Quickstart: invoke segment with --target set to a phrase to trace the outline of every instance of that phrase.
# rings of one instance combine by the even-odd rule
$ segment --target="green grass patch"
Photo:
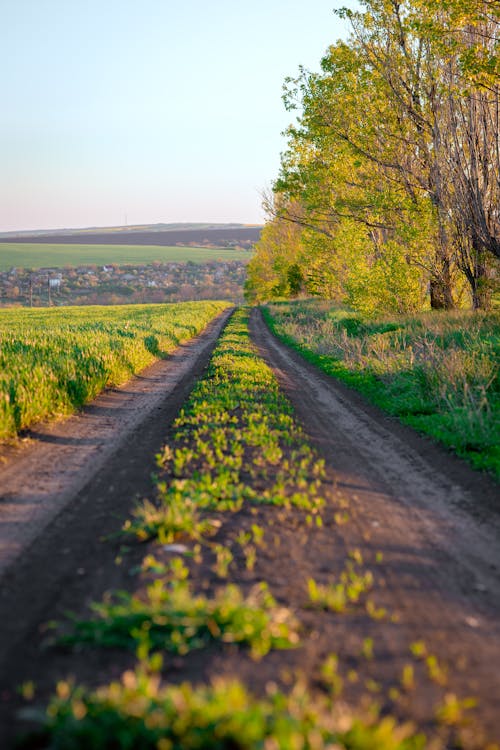
[[[232,248],[204,248],[172,246],[104,244],[61,244],[39,243],[12,243],[0,242],[0,271],[6,271],[13,267],[31,269],[52,267],[99,265],[143,265],[155,262],[167,263],[174,262],[181,263],[185,262],[204,263],[211,261],[249,260],[252,256],[250,252]]]
[[[67,307],[56,309],[26,309],[0,310],[0,439],[10,438],[34,422],[47,418],[71,413],[97,395],[103,388],[125,382],[133,375],[159,358],[167,356],[180,344],[200,333],[211,319],[228,306],[225,302],[189,302],[175,304],[151,305]]]
[[[297,622],[288,609],[279,607],[264,583],[257,584],[245,598],[238,585],[230,584],[219,588],[213,599],[202,594],[194,594],[187,578],[188,570],[181,564],[170,578],[158,577],[149,585],[143,598],[120,591],[112,600],[93,605],[97,617],[91,620],[74,621],[72,633],[59,641],[67,644],[84,643],[98,646],[127,648],[135,650],[146,640],[149,649],[185,655],[191,651],[201,649],[216,641],[249,646],[253,658],[259,659],[271,650],[292,648],[298,644]]]
[[[486,469],[500,479],[500,381],[498,375],[498,363],[500,359],[500,316],[498,312],[484,313],[455,312],[451,313],[428,313],[412,316],[385,316],[373,319],[340,309],[327,302],[308,301],[270,304],[263,308],[265,319],[273,332],[319,368],[363,393],[368,399],[406,424],[444,444],[479,469]]]
[[[198,383],[174,424],[175,438],[159,458],[158,498],[156,503],[144,502],[136,508],[133,519],[125,525],[125,531],[143,540],[157,536],[164,542],[170,542],[179,537],[198,537],[207,530],[200,519],[200,511],[237,511],[244,501],[304,509],[314,516],[324,504],[320,491],[325,462],[318,459],[293,415],[291,404],[281,391],[272,371],[259,356],[250,341],[247,326],[248,310],[242,309],[236,312],[223,333],[213,354],[206,376]]]
[[[45,724],[39,739],[48,750],[153,750],[255,750],[259,748],[273,750],[398,750],[423,750],[426,744],[425,736],[416,734],[410,724],[400,725],[391,717],[382,717],[374,710],[361,717],[351,713],[345,704],[336,705],[336,700],[326,695],[311,695],[300,680],[288,694],[271,685],[266,698],[256,699],[239,680],[218,679],[208,686],[196,686],[186,683],[179,686],[162,685],[159,675],[140,665],[136,670],[126,672],[121,679],[93,692],[61,681],[45,716],[34,714]]]

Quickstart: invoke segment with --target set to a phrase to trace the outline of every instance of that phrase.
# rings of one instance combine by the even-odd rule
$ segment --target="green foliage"
[[[160,357],[166,356],[179,345],[201,332],[211,319],[229,305],[222,302],[194,302],[166,305],[143,305],[108,307],[81,307],[58,309],[0,310],[0,439],[12,437],[20,430],[39,420],[72,412],[93,398],[106,386],[118,385]]]
[[[298,644],[297,623],[288,609],[278,606],[264,583],[257,584],[245,598],[237,585],[228,585],[219,589],[213,598],[194,594],[189,582],[181,575],[174,579],[156,578],[148,587],[144,597],[132,596],[126,592],[119,592],[112,600],[93,605],[97,618],[90,620],[73,622],[73,633],[60,639],[65,644],[85,643],[99,646],[135,649],[145,640],[151,649],[171,652],[183,655],[216,641],[250,646],[253,658],[260,658],[273,649],[292,648]]]
[[[500,452],[497,438],[500,427],[500,385],[498,375],[498,365],[500,350],[500,321],[498,313],[430,313],[408,316],[368,318],[328,304],[310,302],[269,305],[265,310],[266,317],[275,332],[321,368],[361,391],[380,407],[397,416],[404,422],[442,442],[470,461],[478,468],[488,469],[500,475]]]
[[[499,35],[500,14],[494,2],[451,0],[437,5],[429,0],[407,0],[395,3],[384,0],[362,0],[355,9],[341,9],[336,12],[350,23],[351,35],[331,45],[322,59],[319,73],[300,68],[297,77],[286,79],[284,98],[286,109],[297,112],[297,121],[287,129],[287,147],[281,157],[281,171],[273,186],[274,200],[266,200],[269,216],[265,237],[279,236],[280,228],[295,224],[295,241],[287,259],[287,243],[258,245],[252,268],[250,299],[257,302],[291,296],[282,272],[279,284],[269,284],[264,270],[273,268],[273,259],[278,259],[281,272],[287,263],[299,265],[306,291],[346,303],[363,313],[413,312],[427,307],[451,309],[458,304],[465,284],[470,302],[477,309],[490,305],[491,279],[495,277],[495,261],[500,255],[498,211],[500,176],[498,105]]]
[[[326,585],[317,583],[313,578],[308,580],[308,589],[310,605],[315,608],[324,609],[336,612],[345,612],[351,604],[357,603],[362,595],[369,591],[373,584],[373,576],[370,570],[361,570],[351,562],[350,560],[336,582],[330,582]]]
[[[188,683],[178,686],[162,685],[158,674],[152,673],[142,665],[135,670],[124,673],[122,679],[92,692],[65,682],[58,684],[57,695],[48,707],[44,732],[47,750],[108,750],[112,747],[117,750],[254,750],[258,748],[274,748],[278,750],[327,750],[332,747],[348,750],[424,750],[425,737],[415,734],[411,726],[398,724],[393,718],[374,715],[358,719],[344,705],[337,707],[333,699],[319,695],[311,696],[300,681],[288,695],[274,687],[264,699],[254,698],[238,680],[216,680],[211,685],[195,687]]]
[[[256,245],[256,251],[247,268],[247,280],[245,286],[245,296],[250,301],[260,301],[270,298],[296,296],[300,290],[302,283],[302,273],[300,265],[297,261],[302,248],[301,241],[301,229],[296,223],[277,220],[266,224]]]
[[[320,494],[320,481],[323,474],[323,463],[317,459],[292,413],[292,407],[280,390],[274,374],[259,356],[249,340],[247,324],[248,310],[237,311],[225,329],[213,354],[206,376],[198,383],[174,424],[175,440],[158,459],[161,469],[168,477],[168,482],[159,477],[157,503],[141,503],[124,530],[142,539],[158,536],[165,542],[180,536],[197,537],[209,531],[209,522],[200,518],[200,511],[233,511],[239,509],[244,501],[288,507],[293,506],[316,513],[324,502]]]

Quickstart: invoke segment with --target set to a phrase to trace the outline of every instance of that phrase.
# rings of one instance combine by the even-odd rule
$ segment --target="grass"
[[[162,684],[159,675],[140,664],[135,670],[126,672],[120,681],[116,681],[93,692],[61,681],[45,717],[40,717],[45,724],[40,738],[48,750],[109,750],[217,750],[329,750],[347,748],[351,750],[419,750],[425,748],[425,737],[416,734],[411,726],[398,724],[392,717],[381,717],[375,712],[360,719],[343,704],[326,695],[312,697],[300,681],[288,694],[271,685],[267,697],[259,699],[250,694],[239,680],[218,679],[209,685],[192,686],[189,682],[178,686]]]
[[[157,502],[144,501],[136,509],[133,519],[126,524],[125,531],[143,540],[158,536],[163,543],[170,543],[179,537],[196,538],[207,532],[207,521],[200,516],[201,511],[218,511],[237,510],[245,502],[300,508],[319,518],[318,512],[324,502],[319,493],[324,463],[316,457],[292,413],[291,404],[281,392],[274,374],[258,355],[248,336],[247,324],[248,310],[238,310],[225,329],[213,354],[206,376],[198,383],[174,424],[175,440],[159,458],[160,470]]]
[[[149,648],[184,655],[207,646],[214,641],[249,646],[253,658],[259,659],[271,650],[292,648],[298,644],[297,622],[288,609],[279,607],[264,583],[256,584],[245,598],[238,585],[230,584],[220,588],[213,598],[193,593],[191,584],[186,578],[188,570],[181,565],[175,577],[158,577],[148,586],[144,597],[132,596],[126,592],[119,592],[113,600],[94,605],[96,619],[74,622],[71,634],[60,640],[67,644],[84,643],[99,646],[136,649],[145,638]]]
[[[138,305],[107,307],[69,307],[61,309],[0,310],[0,439],[9,439],[36,421],[71,413],[97,395],[104,387],[121,384],[157,359],[168,355],[181,343],[200,333],[212,318],[229,305],[222,302],[191,302],[165,305]]]
[[[107,265],[111,264],[124,265],[150,264],[156,261],[163,263],[175,262],[180,263],[190,261],[196,263],[203,263],[219,260],[226,261],[247,260],[252,256],[248,252],[233,248],[206,248],[146,245],[92,244],[9,243],[0,241],[0,271],[7,271],[13,267],[31,269],[54,267],[89,265]]]
[[[450,313],[428,313],[412,316],[383,316],[372,319],[338,308],[329,303],[314,301],[269,304],[263,311],[269,326],[282,339],[326,372],[362,392],[368,399],[406,424],[442,443],[479,469],[485,469],[500,479],[500,381],[498,375],[500,348],[500,313],[471,313],[462,311]]]

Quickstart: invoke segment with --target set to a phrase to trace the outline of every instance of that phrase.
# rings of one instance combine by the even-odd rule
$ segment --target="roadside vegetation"
[[[500,479],[500,448],[498,442],[500,431],[500,313],[443,312],[401,316],[390,315],[369,317],[344,309],[325,301],[310,300],[301,302],[268,304],[263,311],[272,331],[326,372],[360,391],[373,402],[405,423],[441,442],[469,461],[477,468],[490,470]]]
[[[199,334],[212,318],[229,306],[227,302],[194,302],[168,305],[146,305],[30,310],[0,310],[0,440],[11,438],[34,422],[71,413],[93,398],[106,387],[121,384],[157,359],[167,356],[180,344]]]
[[[379,553],[337,549],[332,540],[333,529],[350,522],[340,497],[338,507],[328,508],[323,498],[327,488],[323,465],[308,443],[272,373],[249,341],[246,310],[236,311],[217,345],[207,375],[199,382],[174,425],[169,443],[158,457],[158,495],[154,501],[139,503],[135,514],[122,531],[129,545],[133,537],[146,549],[140,565],[126,574],[127,591],[112,592],[94,606],[91,618],[73,617],[55,627],[54,640],[65,647],[111,649],[114,661],[119,650],[136,650],[137,662],[111,683],[92,688],[62,679],[45,712],[30,707],[26,713],[39,721],[43,729],[23,746],[56,750],[153,748],[157,750],[215,748],[291,750],[326,750],[333,747],[354,750],[417,750],[424,747],[441,748],[454,738],[475,702],[455,696],[445,680],[430,679],[440,697],[434,709],[432,739],[405,719],[405,702],[410,700],[428,660],[441,677],[446,671],[422,643],[408,647],[408,665],[385,696],[370,671],[377,657],[378,640],[364,637],[355,647],[358,658],[345,664],[331,650],[331,634],[344,634],[365,618],[377,628],[391,616],[375,604]],[[289,566],[298,550],[310,550],[314,562],[316,543],[326,544],[342,564],[337,573],[319,564],[312,576],[291,582],[298,596],[293,605],[283,600],[291,579],[275,598],[273,591],[284,564]],[[305,672],[294,667],[293,654],[300,656],[308,637],[324,637],[331,653],[318,663],[305,656]],[[194,682],[177,680],[173,653],[197,675]],[[211,679],[206,677],[206,665],[220,654],[223,658]],[[358,686],[363,699],[351,705],[344,693]],[[287,660],[266,663],[287,648]],[[128,568],[126,547],[116,562]],[[31,699],[36,687],[24,687]],[[249,688],[244,674],[253,676]],[[400,706],[392,716],[387,708]],[[314,629],[307,618],[316,617]],[[272,584],[261,573],[266,569]]]

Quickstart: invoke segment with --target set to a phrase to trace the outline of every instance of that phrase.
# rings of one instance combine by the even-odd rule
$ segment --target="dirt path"
[[[265,544],[258,553],[254,570],[247,569],[242,553],[235,553],[233,577],[246,592],[257,581],[266,581],[277,600],[299,613],[303,628],[302,647],[289,652],[272,651],[257,666],[244,650],[216,645],[180,658],[167,658],[163,676],[171,682],[208,680],[215,675],[238,675],[255,693],[264,692],[270,680],[290,684],[299,671],[316,679],[326,656],[337,653],[347,699],[354,702],[373,689],[383,708],[403,719],[414,718],[424,730],[431,723],[436,702],[448,691],[479,697],[478,716],[488,738],[499,741],[500,649],[500,513],[495,509],[496,485],[364,403],[356,394],[333,382],[280,343],[270,334],[256,310],[251,321],[252,337],[278,376],[308,434],[326,460],[325,505],[322,528],[306,524],[304,511],[259,505],[223,515],[215,542],[234,545],[235,536],[255,523],[265,529]],[[167,370],[177,384],[169,396],[161,395],[148,412],[131,418],[128,434],[116,438],[114,451],[103,455],[102,432],[84,435],[83,445],[93,449],[75,497],[64,495],[40,532],[3,575],[0,599],[0,747],[8,747],[23,724],[14,717],[21,704],[14,687],[25,680],[34,680],[38,702],[44,706],[57,681],[70,675],[92,686],[118,677],[134,660],[134,654],[98,649],[75,651],[43,647],[47,620],[64,621],[68,610],[87,617],[90,603],[102,598],[103,592],[141,586],[130,573],[149,551],[169,557],[161,547],[133,544],[124,552],[118,539],[103,541],[103,537],[117,530],[130,512],[135,496],[151,496],[155,453],[174,436],[169,425],[204,366],[223,319],[207,335],[187,347],[187,359],[180,353]],[[362,606],[344,614],[307,609],[307,577],[324,584],[339,577],[351,551],[358,549],[375,576],[373,601],[389,615],[376,620]],[[415,664],[416,686],[391,702],[386,697],[391,687],[398,687],[403,668],[410,661],[409,644],[422,639],[450,677],[441,686],[427,677],[424,664]],[[195,590],[213,592],[220,584],[209,553],[204,562],[190,565]],[[469,736],[470,747],[484,747],[482,732],[474,725]],[[373,639],[373,655],[361,656],[367,638]],[[78,437],[70,429],[63,438],[64,449]],[[17,462],[13,461],[4,471],[13,473]],[[69,421],[48,430],[65,428]],[[18,486],[28,486],[23,475]],[[47,440],[41,449],[54,447]],[[97,416],[95,403],[89,410]]]
[[[24,440],[14,448],[0,447],[0,580],[14,562],[72,500],[120,447],[137,442],[142,422],[164,406],[164,402],[187,377],[193,382],[192,372],[200,360],[205,361],[228,316],[223,313],[201,336],[177,349],[168,359],[158,361],[122,387],[107,390],[79,413],[64,421],[41,423],[27,432]]]
[[[386,662],[400,660],[402,644],[424,639],[429,649],[457,671],[450,683],[463,695],[475,695],[479,700],[480,712],[496,738],[500,737],[500,617],[500,513],[498,485],[468,468],[465,464],[368,405],[352,391],[324,375],[271,335],[258,312],[254,310],[251,329],[261,354],[274,370],[303,424],[336,476],[337,493],[345,498],[351,520],[345,527],[350,544],[363,550],[379,550],[384,554],[380,570],[385,591],[379,592],[379,599],[388,610],[399,613],[398,634],[391,628],[382,629]]]
[[[159,361],[120,388],[106,391],[80,413],[64,421],[39,425],[30,434],[28,440],[14,448],[3,448],[3,463],[0,467],[0,747],[2,730],[8,732],[11,719],[10,704],[21,674],[29,674],[29,665],[37,661],[38,632],[41,623],[53,617],[57,602],[61,611],[78,609],[84,599],[92,600],[113,584],[117,546],[102,543],[103,536],[119,530],[137,498],[153,494],[151,475],[155,469],[155,456],[163,446],[167,428],[208,362],[213,347],[229,315],[229,310],[211,323],[203,334],[177,349],[168,359]]]

